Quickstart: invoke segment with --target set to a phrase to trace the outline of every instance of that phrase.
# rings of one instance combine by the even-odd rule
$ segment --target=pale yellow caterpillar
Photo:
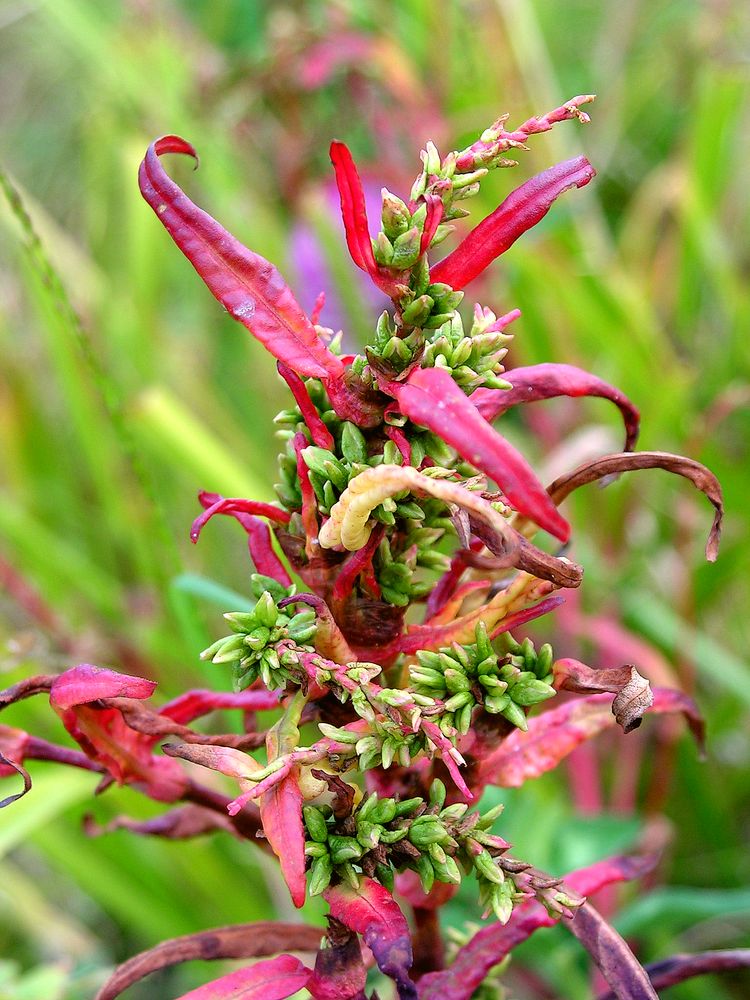
[[[372,511],[385,500],[405,490],[418,496],[430,496],[468,510],[483,521],[495,532],[504,538],[509,556],[518,548],[518,536],[490,503],[458,483],[430,477],[409,466],[381,465],[364,471],[353,479],[331,510],[330,517],[320,532],[319,541],[323,548],[332,548],[339,545],[350,551],[362,548],[368,540],[374,526],[369,520]]]

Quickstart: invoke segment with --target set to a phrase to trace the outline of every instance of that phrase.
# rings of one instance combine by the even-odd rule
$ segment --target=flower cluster
[[[384,189],[380,232],[372,238],[360,178],[347,146],[335,141],[330,148],[351,259],[392,299],[362,354],[343,355],[339,336],[305,314],[273,265],[243,245],[191,201],[162,168],[163,153],[197,155],[186,139],[168,135],[150,145],[138,175],[143,196],[213,294],[273,355],[294,400],[275,420],[282,443],[275,503],[201,493],[192,539],[218,514],[234,517],[245,532],[256,572],[251,579],[254,608],[224,615],[231,631],[202,652],[202,659],[230,668],[234,693],[191,692],[156,711],[144,706],[154,684],[84,665],[55,678],[33,678],[0,695],[0,707],[45,691],[81,751],[70,751],[0,726],[0,774],[28,775],[23,761],[41,757],[95,770],[109,782],[130,783],[155,799],[185,804],[159,820],[159,830],[230,828],[245,839],[261,837],[278,858],[295,905],[323,893],[334,921],[313,973],[289,955],[258,965],[284,982],[279,998],[306,986],[313,996],[361,995],[341,992],[365,978],[355,934],[360,934],[402,997],[413,998],[411,933],[392,892],[423,914],[473,872],[481,908],[507,923],[520,903],[529,928],[574,913],[586,892],[636,871],[626,858],[564,884],[507,855],[510,844],[489,830],[500,812],[468,809],[488,783],[517,784],[554,766],[583,739],[617,721],[629,732],[647,711],[682,711],[700,729],[693,702],[674,691],[653,691],[631,666],[599,672],[513,637],[513,631],[551,611],[582,578],[581,566],[533,540],[542,530],[564,545],[572,532],[558,505],[578,486],[632,469],[661,468],[684,476],[705,493],[717,511],[706,553],[716,555],[722,508],[719,484],[699,463],[658,452],[634,452],[639,411],[620,391],[578,368],[553,364],[506,371],[503,366],[517,309],[500,316],[478,303],[470,320],[460,313],[466,286],[544,216],[563,191],[588,185],[595,172],[584,156],[557,165],[526,181],[439,262],[431,258],[490,169],[514,165],[505,155],[562,120],[589,121],[580,108],[594,98],[585,94],[510,133],[501,117],[469,147],[441,156],[431,142],[421,153],[422,168],[406,201]],[[626,426],[626,450],[582,466],[545,488],[528,462],[492,423],[512,406],[562,395],[603,397],[618,406]],[[243,734],[201,734],[188,724],[211,710],[242,707],[247,724]],[[241,793],[231,800],[187,777],[177,757],[236,779]],[[563,688],[584,695],[586,728],[572,722],[568,703],[538,715],[533,710]],[[259,732],[255,712],[275,707],[281,711],[272,728]],[[155,821],[128,823],[142,832],[156,832]],[[170,737],[163,756],[153,753],[160,738]]]

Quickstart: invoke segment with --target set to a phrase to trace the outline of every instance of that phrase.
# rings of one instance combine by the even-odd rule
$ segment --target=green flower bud
[[[430,787],[429,796],[429,801],[431,806],[437,806],[438,808],[442,808],[446,799],[447,791],[445,784],[439,779],[434,779]]]
[[[382,223],[383,229],[389,239],[393,240],[406,231],[410,224],[410,215],[407,205],[399,198],[384,187],[381,191],[382,199]]]
[[[413,866],[419,877],[423,891],[429,893],[434,883],[435,877],[435,872],[432,862],[428,856],[422,854],[419,858],[414,860]]]
[[[408,799],[403,800],[396,802],[396,818],[400,817],[407,816],[424,803],[422,797],[413,797]]]
[[[474,702],[468,703],[455,714],[455,725],[460,734],[464,735],[468,733],[471,726],[472,715],[474,707]]]
[[[411,267],[417,260],[419,256],[421,233],[417,227],[413,226],[396,238],[393,244],[393,256],[389,266],[402,270]]]
[[[349,462],[362,464],[366,463],[368,459],[367,442],[361,430],[354,424],[348,421],[342,425],[341,440],[341,451],[343,455]]]
[[[443,861],[437,861],[432,857],[431,862],[437,879],[443,882],[459,885],[461,882],[461,873],[456,862],[452,857],[445,855]]]
[[[396,816],[396,801],[392,798],[380,799],[370,812],[368,817],[373,823],[386,824],[391,823]]]
[[[303,813],[305,824],[310,835],[314,841],[323,844],[327,843],[329,830],[324,816],[318,808],[306,804],[303,808]]]
[[[474,866],[478,872],[490,881],[497,884],[501,884],[506,880],[503,872],[493,861],[491,855],[484,848],[480,853],[473,855],[472,860]]]
[[[420,327],[429,316],[435,301],[429,295],[425,294],[414,299],[402,312],[402,318],[404,325],[409,326]]]
[[[364,851],[363,846],[353,837],[339,835],[333,834],[328,838],[328,842],[333,863],[338,864],[361,858]]]
[[[471,691],[465,690],[459,692],[446,701],[445,704],[446,710],[450,712],[454,712],[462,708],[467,705],[474,705],[474,697]]]
[[[447,690],[453,694],[464,691],[471,691],[471,682],[464,672],[456,669],[451,668],[445,670],[444,678]]]
[[[333,867],[330,855],[326,854],[315,859],[311,867],[309,875],[308,891],[310,896],[315,896],[321,894],[329,886],[333,871]]]
[[[376,866],[375,873],[378,880],[385,888],[392,892],[394,888],[394,875],[393,870],[390,866],[382,864],[377,864]]]
[[[501,714],[510,722],[525,733],[528,728],[526,717],[522,709],[512,701],[511,700]]]
[[[307,841],[305,848],[305,855],[314,858],[318,858],[328,854],[328,849],[325,844],[312,841]]]
[[[541,702],[553,697],[556,693],[553,687],[546,684],[540,680],[537,679],[514,684],[510,692],[511,698],[517,704],[523,706],[530,706]]]
[[[394,254],[394,250],[393,245],[384,232],[380,232],[375,240],[371,240],[373,251],[376,262],[381,265],[387,266],[391,265]]]
[[[276,625],[278,617],[278,609],[270,591],[265,591],[258,600],[255,609],[255,614],[260,624],[270,628]]]
[[[367,850],[371,850],[377,847],[384,829],[380,825],[364,820],[359,822],[357,829],[357,841]]]

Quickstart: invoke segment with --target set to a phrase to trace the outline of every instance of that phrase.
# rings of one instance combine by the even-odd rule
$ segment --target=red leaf
[[[278,371],[289,387],[300,411],[304,422],[310,431],[313,443],[319,447],[331,450],[334,446],[334,440],[329,430],[321,418],[310,397],[306,387],[301,377],[287,365],[280,361],[276,364]]]
[[[465,947],[461,948],[450,968],[442,972],[429,973],[419,981],[419,1000],[468,1000],[483,981],[492,967],[500,962],[511,950],[524,941],[538,928],[553,926],[557,921],[538,902],[527,902],[515,908],[507,924],[493,923],[479,931]],[[639,877],[653,865],[653,858],[614,857],[572,873],[565,878],[565,885],[578,894],[588,896],[613,883]]]
[[[344,366],[325,346],[278,271],[269,261],[245,247],[208,214],[196,206],[168,176],[160,164],[159,155],[166,153],[179,153],[198,158],[192,145],[178,136],[168,134],[150,145],[139,171],[139,183],[142,194],[180,249],[190,261],[209,289],[235,319],[239,320],[272,354],[302,374],[322,378],[340,375]]]
[[[30,791],[32,784],[31,778],[28,772],[18,760],[7,757],[0,751],[0,776],[4,776],[15,773],[19,774],[23,780],[23,788],[21,792],[12,794],[0,800],[0,809],[5,807],[17,801]]]
[[[90,759],[104,766],[113,778],[120,783],[144,783],[150,796],[162,801],[173,801],[181,796],[185,787],[185,779],[181,769],[175,762],[151,755],[154,738],[130,728],[119,709],[105,704],[110,698],[130,698],[140,700],[148,698],[156,686],[155,682],[98,668],[88,664],[81,664],[56,677],[50,689],[50,703],[60,717],[65,727]]]
[[[367,1000],[364,991],[366,980],[366,972],[362,958],[361,948],[356,934],[347,932],[335,923],[329,932],[329,940],[328,945],[319,949],[316,959],[314,971],[306,986],[307,990],[315,1000]]]
[[[204,526],[217,514],[229,514],[233,515],[242,514],[256,515],[268,518],[282,524],[287,524],[290,519],[289,513],[274,505],[262,502],[239,498],[220,498],[193,521],[190,534],[191,542],[196,543]]]
[[[512,506],[564,542],[568,540],[570,529],[523,456],[488,424],[470,400],[456,384],[448,371],[439,368],[415,369],[407,384],[394,387],[399,407],[405,416],[437,434],[466,460],[484,472],[496,482]]]
[[[400,998],[407,1000],[416,997],[416,987],[407,974],[413,960],[409,928],[405,918],[392,896],[383,886],[369,878],[360,877],[360,886],[357,890],[343,884],[327,889],[324,894],[333,916],[351,930],[363,935],[363,939],[372,952],[381,971],[395,980]]]
[[[306,892],[305,859],[305,835],[302,817],[302,795],[298,782],[298,773],[294,770],[260,797],[259,806],[264,832],[280,863],[282,872],[295,906],[299,908],[304,905]]]
[[[443,204],[441,199],[438,195],[430,194],[425,196],[425,200],[427,207],[427,211],[422,234],[420,241],[420,257],[428,250],[443,216]]]
[[[257,571],[261,574],[268,576],[287,587],[291,584],[291,579],[286,569],[273,548],[270,529],[258,516],[231,509],[221,512],[232,516],[240,523],[247,533],[249,553]],[[210,507],[224,499],[220,494],[201,491],[198,497],[201,504],[205,509]]]
[[[281,955],[275,958],[258,962],[247,968],[238,970],[183,995],[179,1000],[283,1000],[304,988],[310,976],[310,971],[295,957],[288,955]]]
[[[626,436],[624,450],[629,452],[635,445],[639,431],[640,413],[632,402],[619,390],[590,373],[571,365],[546,363],[527,367],[516,368],[506,373],[513,386],[509,390],[481,388],[474,391],[469,398],[486,420],[491,421],[512,407],[522,403],[544,400],[561,396],[576,397],[596,396],[610,400],[620,409],[625,424]]]
[[[185,726],[198,718],[216,710],[237,709],[247,712],[270,710],[279,707],[279,693],[263,689],[250,689],[240,692],[218,692],[200,689],[195,689],[186,692],[161,707],[159,713]]]
[[[506,787],[518,787],[526,781],[553,769],[580,744],[616,724],[611,708],[612,700],[609,694],[597,694],[569,702],[528,720],[528,732],[514,731],[503,742],[500,748],[480,764],[480,781]],[[670,689],[654,688],[654,703],[649,711],[659,713],[682,712],[700,745],[704,727],[699,712],[691,697]]]
[[[584,156],[559,163],[535,176],[511,193],[491,215],[486,218],[468,234],[455,250],[431,269],[431,281],[448,284],[455,289],[462,289],[482,272],[497,257],[506,252],[518,238],[535,225],[546,215],[552,204],[562,193],[573,187],[584,187],[595,175],[595,171]]]

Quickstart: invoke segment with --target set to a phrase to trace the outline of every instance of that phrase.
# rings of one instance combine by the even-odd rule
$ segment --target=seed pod
[[[376,864],[375,873],[379,882],[390,892],[393,892],[394,886],[394,875],[393,870],[389,865],[381,864]]]
[[[493,861],[491,855],[484,849],[480,852],[472,857],[472,862],[477,871],[490,881],[497,884],[503,883],[505,879],[504,873]]]
[[[381,748],[382,760],[382,767],[386,770],[390,768],[397,749],[397,744],[395,740],[391,735],[384,740]]]
[[[553,650],[550,644],[545,643],[540,649],[537,656],[535,667],[536,676],[542,677],[546,676],[550,671],[553,660]]]
[[[323,844],[327,842],[329,832],[325,817],[316,807],[306,804],[303,808],[303,813],[305,824],[310,835],[314,841]]]
[[[368,818],[374,823],[385,824],[390,823],[396,816],[396,801],[392,798],[380,799],[370,813]]]
[[[485,710],[491,714],[502,714],[511,702],[510,696],[506,693],[503,694],[490,696],[485,699],[484,706]]]
[[[448,691],[454,694],[471,690],[471,681],[462,670],[450,669],[446,669],[444,676],[445,680],[445,685]]]
[[[429,316],[435,301],[428,294],[423,294],[412,301],[402,312],[402,319],[405,326],[410,326],[419,327]]]
[[[467,690],[459,692],[446,701],[445,704],[446,710],[450,712],[454,712],[469,704],[474,704],[474,697],[471,691]]]
[[[384,232],[381,231],[375,240],[371,240],[374,256],[377,263],[381,265],[389,266],[393,259],[394,253],[394,249],[393,245]]]
[[[271,636],[270,628],[260,624],[245,636],[244,641],[246,645],[255,651],[259,651],[265,648],[268,643]]]
[[[413,866],[419,877],[423,891],[429,893],[434,883],[435,877],[435,871],[432,863],[429,857],[421,853],[420,857],[414,860]]]
[[[513,701],[517,704],[523,706],[530,706],[541,702],[554,696],[556,692],[554,688],[535,678],[534,680],[517,683],[511,689],[510,694]]]
[[[332,834],[328,839],[330,850],[332,860],[334,864],[340,864],[355,859],[359,859],[365,851],[362,845],[353,837]]]
[[[465,803],[455,803],[443,809],[440,814],[441,819],[450,821],[454,821],[462,818],[468,810],[469,806]]]
[[[393,830],[384,830],[380,837],[381,843],[388,844],[393,844],[398,842],[406,837],[409,831],[408,827],[402,827],[404,828]]]
[[[508,922],[512,913],[513,907],[513,901],[512,897],[513,887],[509,879],[502,885],[497,884],[493,886],[490,897],[491,907],[500,923],[504,924]]]
[[[505,807],[502,803],[497,805],[481,816],[476,826],[477,829],[484,830],[490,829],[494,822],[501,814],[504,810]]]
[[[382,223],[384,231],[391,241],[396,238],[409,228],[410,216],[407,205],[399,198],[384,187],[381,191],[382,199]]]
[[[429,801],[431,806],[436,806],[440,809],[443,807],[447,793],[446,785],[439,779],[434,779],[430,787],[429,794]]]
[[[419,230],[416,226],[412,226],[408,230],[397,237],[393,244],[393,256],[389,266],[399,269],[405,269],[412,266],[419,257],[421,234]]]
[[[420,824],[412,823],[409,833],[409,840],[416,846],[421,848],[428,847],[432,844],[441,844],[446,842],[451,838],[442,825],[435,817],[431,817],[432,821]]]
[[[438,861],[431,857],[431,862],[437,879],[443,882],[459,885],[461,882],[461,873],[456,862],[452,857],[445,855],[443,861]]]
[[[525,732],[528,728],[526,717],[522,709],[511,700],[501,713],[505,718],[515,726]]]
[[[329,853],[326,844],[313,841],[307,841],[305,848],[305,855],[314,858],[318,858],[328,854]]]
[[[270,628],[276,625],[278,617],[278,609],[270,591],[264,591],[257,603],[254,612],[260,624]]]
[[[371,850],[378,846],[383,829],[380,825],[364,820],[359,823],[357,829],[357,841],[367,850]]]
[[[315,859],[311,867],[309,877],[308,891],[310,896],[315,896],[320,894],[327,888],[330,883],[333,871],[332,861],[329,855],[327,854]]]
[[[234,632],[243,633],[249,632],[259,624],[254,612],[233,612],[231,613],[226,613],[222,616],[227,621]]]
[[[468,703],[455,714],[455,725],[460,734],[464,735],[468,733],[471,725],[473,710],[475,706],[474,703]]]
[[[362,803],[357,813],[358,820],[371,819],[371,813],[378,803],[378,797],[376,792],[372,792]],[[318,727],[322,729],[324,724],[320,723]]]
[[[415,811],[418,807],[422,805],[423,801],[422,797],[413,797],[408,799],[402,800],[396,803],[396,818],[406,816]]]

